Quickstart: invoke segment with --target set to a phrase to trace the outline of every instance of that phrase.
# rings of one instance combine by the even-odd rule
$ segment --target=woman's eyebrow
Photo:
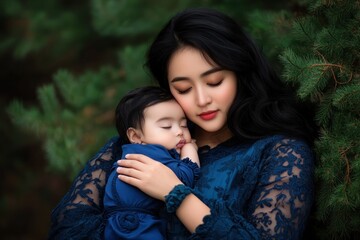
[[[224,70],[223,68],[219,67],[215,67],[205,72],[200,75],[202,77],[204,77],[213,73]]]
[[[204,77],[213,73],[224,70],[223,68],[219,67],[215,67],[213,68],[212,68],[200,74],[200,77]],[[181,77],[176,77],[171,80],[170,82],[172,83],[185,80],[189,80],[189,78],[187,77],[183,77],[179,76]]]
[[[189,78],[187,77],[177,77],[173,78],[170,82],[172,83],[185,80],[189,80]]]

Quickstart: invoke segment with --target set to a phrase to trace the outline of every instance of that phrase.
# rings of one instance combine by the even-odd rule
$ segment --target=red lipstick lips
[[[217,111],[207,111],[209,112],[204,112],[199,115],[201,119],[202,118],[204,120],[211,120],[216,117],[217,113]]]

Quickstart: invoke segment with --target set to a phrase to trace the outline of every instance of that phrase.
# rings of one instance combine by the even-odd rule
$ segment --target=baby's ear
[[[131,143],[134,143],[141,144],[142,142],[141,138],[142,134],[140,130],[130,127],[129,129],[128,127],[127,134],[128,138]]]

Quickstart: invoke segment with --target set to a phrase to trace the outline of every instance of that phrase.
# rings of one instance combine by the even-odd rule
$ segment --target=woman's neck
[[[198,127],[195,131],[194,137],[195,137],[198,147],[208,146],[211,148],[213,148],[231,138],[233,135],[230,130],[226,127],[216,132],[208,132]]]

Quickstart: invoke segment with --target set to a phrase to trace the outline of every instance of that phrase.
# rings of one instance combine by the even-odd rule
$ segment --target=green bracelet
[[[174,213],[180,205],[185,198],[191,193],[194,191],[189,187],[182,184],[178,184],[180,185],[177,185],[171,190],[169,194],[165,196],[165,200],[166,208],[168,213]]]

